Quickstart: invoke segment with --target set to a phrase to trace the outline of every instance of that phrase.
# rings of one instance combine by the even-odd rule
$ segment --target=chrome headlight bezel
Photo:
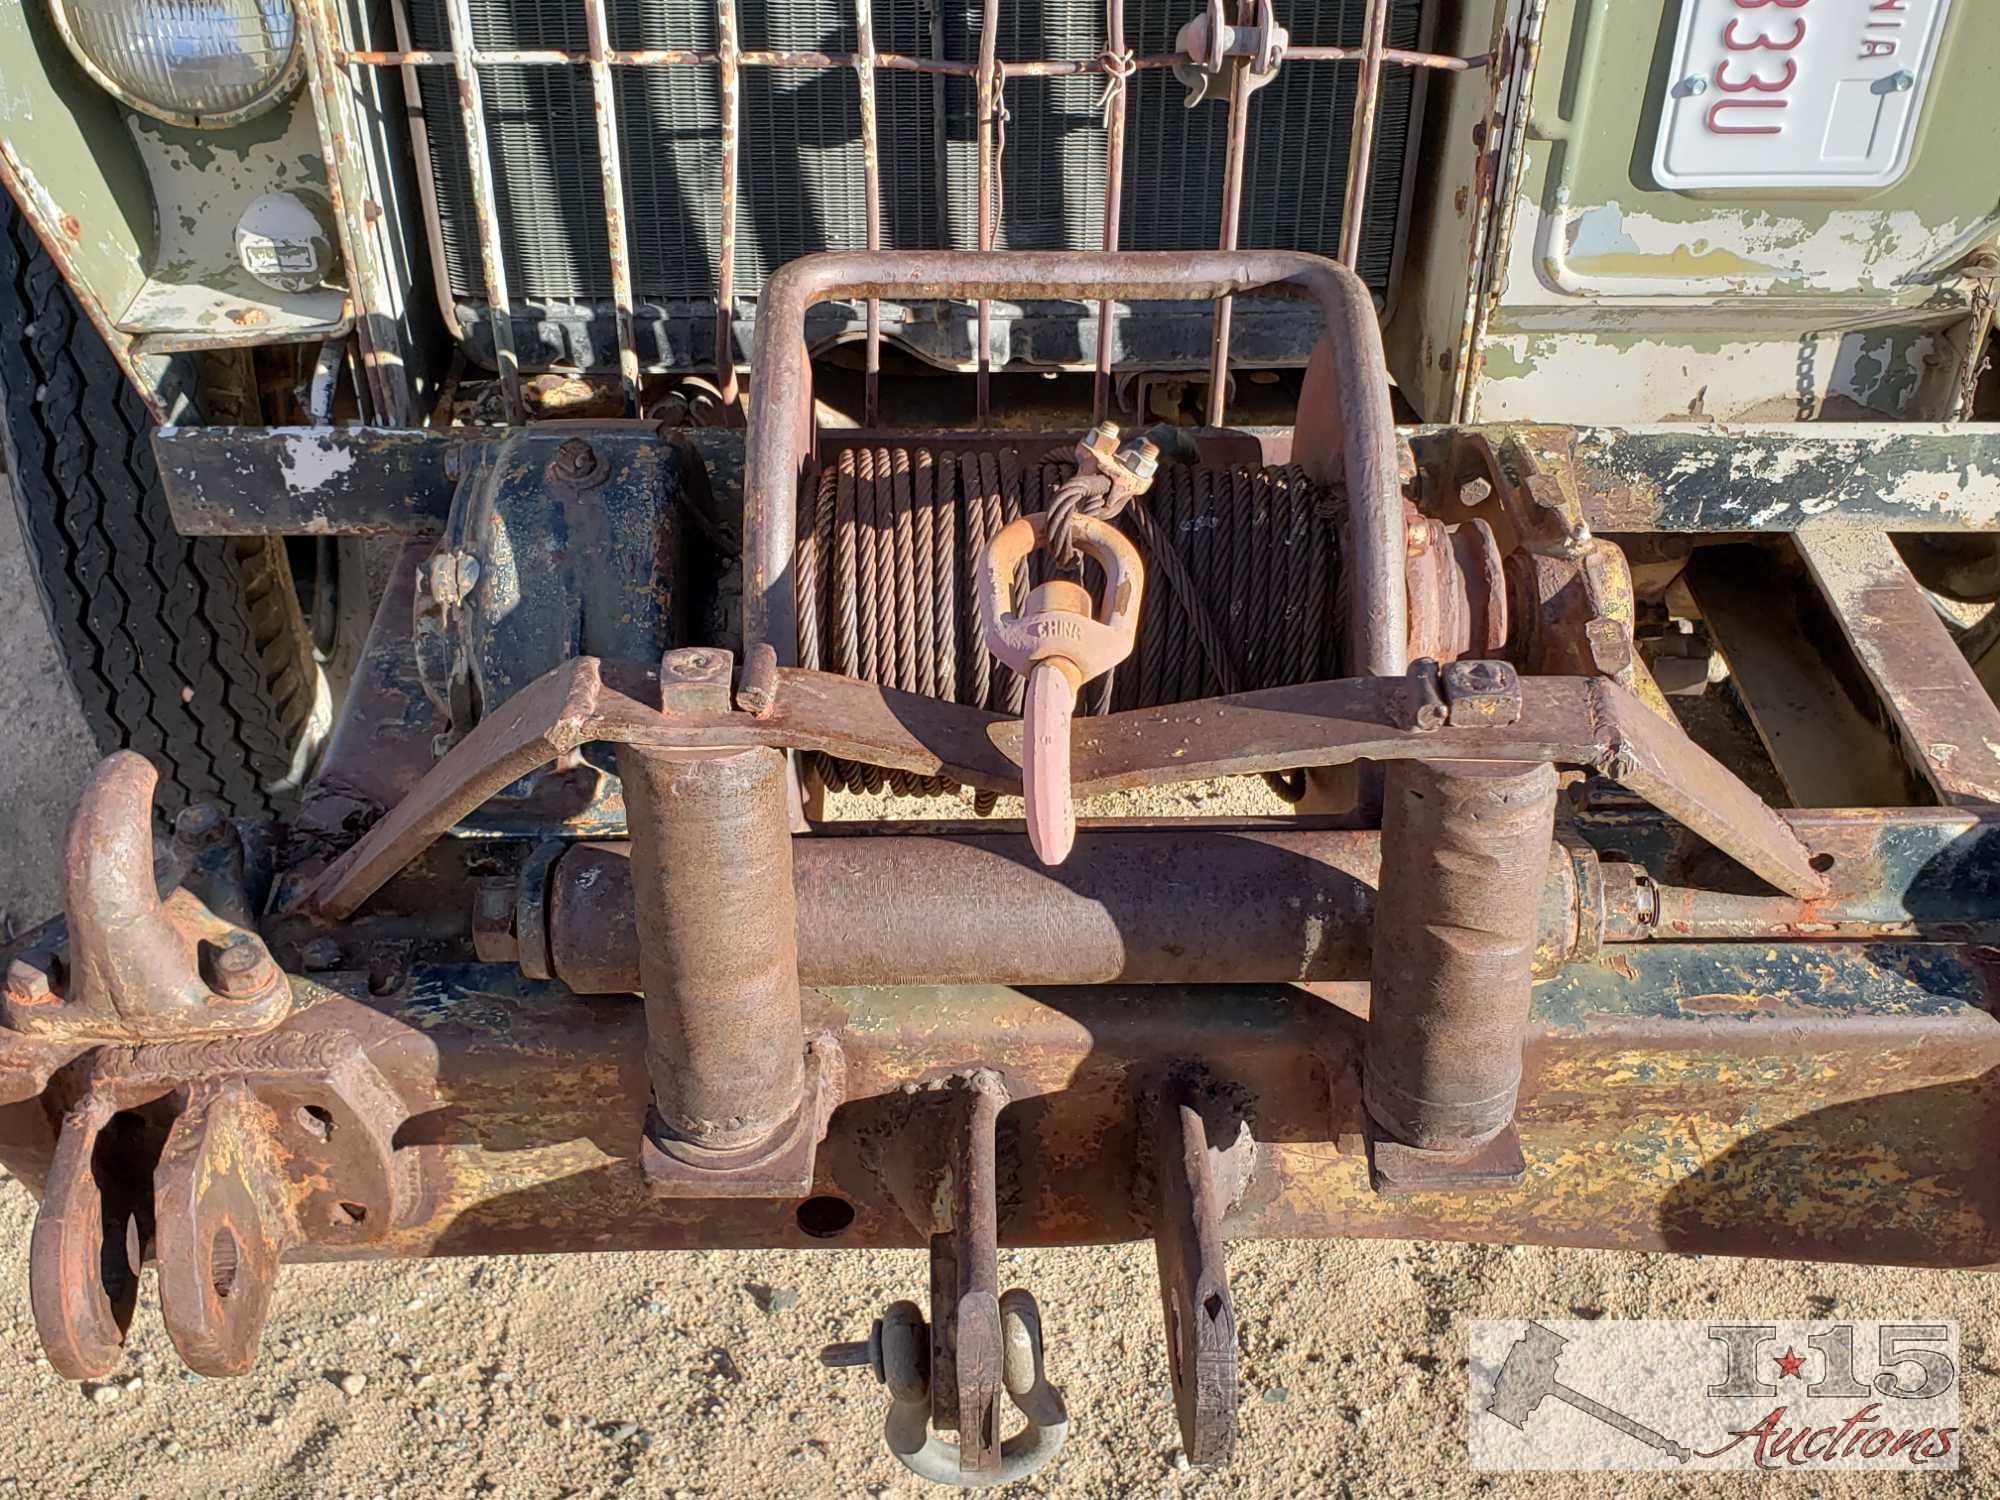
[[[94,83],[127,107],[164,123],[192,129],[223,129],[262,115],[281,103],[297,87],[304,68],[304,21],[294,0],[283,0],[292,13],[293,23],[290,50],[270,82],[252,98],[230,109],[207,112],[191,112],[139,96],[109,73],[78,36],[66,0],[47,0],[57,30],[73,58]]]

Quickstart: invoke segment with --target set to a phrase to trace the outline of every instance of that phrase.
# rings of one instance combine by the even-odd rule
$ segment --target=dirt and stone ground
[[[282,1278],[258,1371],[237,1381],[200,1380],[180,1368],[145,1291],[126,1366],[112,1381],[79,1388],[60,1381],[40,1356],[27,1301],[24,1259],[35,1206],[18,1184],[0,1186],[0,1496],[242,1497],[246,1500],[411,1500],[463,1496],[916,1496],[923,1490],[880,1447],[881,1392],[860,1373],[821,1371],[813,1356],[824,1342],[860,1336],[887,1299],[923,1295],[924,1263],[911,1252],[629,1254],[289,1269]],[[1215,1475],[1186,1469],[1177,1452],[1150,1247],[1007,1254],[1002,1276],[1040,1297],[1052,1346],[1051,1374],[1070,1393],[1074,1435],[1058,1463],[1018,1492],[1068,1496],[1747,1496],[1755,1480],[1711,1475],[1482,1475],[1467,1470],[1467,1323],[1472,1318],[1946,1318],[1964,1329],[1964,1467],[1954,1475],[1788,1474],[1765,1483],[1795,1497],[2000,1494],[1992,1450],[2000,1351],[1991,1283],[1974,1275],[1452,1244],[1270,1242],[1232,1246],[1230,1268],[1243,1335],[1242,1438],[1233,1466]],[[27,924],[54,905],[59,828],[92,755],[38,614],[10,503],[0,508],[0,913]]]

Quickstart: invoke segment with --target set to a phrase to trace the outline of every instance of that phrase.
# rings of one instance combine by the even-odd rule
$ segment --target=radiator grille
[[[503,256],[513,296],[523,302],[603,301],[612,295],[590,78],[582,66],[481,66]],[[818,249],[861,249],[865,243],[859,87],[851,69],[743,69],[735,288],[752,297],[781,263]],[[634,294],[648,301],[714,298],[719,235],[720,81],[713,65],[615,69]],[[1357,72],[1352,64],[1290,63],[1251,102],[1240,241],[1246,246],[1336,253]],[[1097,76],[1013,79],[1007,84],[1001,249],[1098,248],[1102,242],[1106,149]],[[975,89],[969,79],[887,71],[876,73],[883,243],[886,248],[977,248]],[[1188,110],[1171,72],[1146,69],[1129,83],[1121,240],[1126,249],[1210,249],[1218,231],[1228,112],[1219,102]],[[449,286],[466,303],[482,300],[478,239],[455,89],[449,67],[417,68]],[[1385,69],[1358,272],[1378,291],[1387,287],[1397,239],[1400,184],[1410,128],[1414,70]],[[1089,60],[1106,45],[1102,0],[1031,0],[1001,8],[1000,56]],[[850,52],[857,46],[851,0],[738,0],[742,46],[749,50]],[[978,53],[979,6],[966,0],[886,0],[874,10],[878,50],[972,62]],[[469,0],[478,49],[584,48],[584,21],[575,0]],[[613,47],[715,50],[713,8],[648,0],[607,0]],[[1352,46],[1361,42],[1364,0],[1317,0],[1280,14],[1296,45]],[[1195,0],[1128,0],[1126,44],[1141,54],[1169,51]],[[407,0],[414,44],[421,50],[448,46],[441,0]],[[1417,46],[1421,0],[1391,0],[1387,45]]]

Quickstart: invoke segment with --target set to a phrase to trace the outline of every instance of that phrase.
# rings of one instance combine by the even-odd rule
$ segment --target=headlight
[[[291,0],[49,0],[58,28],[80,63],[97,82],[133,108],[172,124],[219,128],[262,112],[290,91],[299,75],[301,52],[297,18]]]

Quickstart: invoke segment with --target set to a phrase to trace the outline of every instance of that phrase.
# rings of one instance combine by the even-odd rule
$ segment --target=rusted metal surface
[[[1508,596],[1502,558],[1491,527],[1478,517],[1452,526],[1411,511],[1407,518],[1407,554],[1405,580],[1409,614],[1409,654],[1412,660],[1429,659],[1444,663],[1462,657],[1498,657],[1508,640]]]
[[[1133,651],[1146,574],[1136,546],[1108,522],[1079,512],[1062,514],[1061,543],[1057,543],[1055,512],[1020,517],[991,538],[980,558],[977,591],[984,649],[1026,680],[1022,721],[1022,783],[1031,844],[1045,864],[1060,864],[1069,854],[1076,828],[1069,759],[1072,717],[1080,687],[1122,663]],[[1014,581],[1032,550],[1065,546],[1094,562],[1104,575],[1101,600],[1093,602],[1083,585],[1057,578],[1034,588],[1016,611]]]
[[[485,293],[496,315],[492,320],[492,335],[504,405],[510,421],[518,424],[526,421],[511,319],[511,306],[494,182],[494,161],[486,129],[482,87],[474,54],[473,25],[468,0],[444,0],[444,11],[450,37],[461,124],[466,143],[466,172],[472,200]]]
[[[859,54],[816,50],[748,49],[738,53],[743,66],[851,70]],[[451,66],[451,52],[403,47],[396,49],[335,48],[333,55],[341,64],[360,67]],[[474,49],[473,58],[479,66],[538,65],[586,65],[590,59],[589,52],[552,48]],[[1090,59],[1001,60],[999,69],[1007,78],[1062,77],[1113,72],[1102,56]],[[612,49],[607,56],[612,65],[641,67],[704,66],[717,64],[721,54],[697,49]],[[876,66],[885,70],[974,78],[980,69],[974,61],[880,51],[875,53]],[[1386,47],[1381,54],[1385,64],[1451,72],[1481,71],[1491,64],[1487,54],[1467,56]],[[1366,49],[1335,46],[1302,45],[1285,47],[1284,58],[1304,62],[1348,62],[1363,59]],[[1185,53],[1135,55],[1131,64],[1135,70],[1162,70],[1191,61]]]
[[[372,186],[356,90],[339,58],[344,32],[340,13],[329,0],[304,0],[300,7],[306,70],[320,142],[330,211],[350,280],[361,371],[368,395],[363,414],[391,428],[409,425],[415,420],[407,359],[398,322],[405,289],[392,285],[382,232],[370,218]]]
[[[883,985],[1337,982],[1367,978],[1382,838],[1378,830],[1089,828],[1059,872],[1042,868],[1019,833],[947,832],[797,837],[792,850],[800,978],[806,986]],[[545,943],[548,971],[578,994],[630,994],[643,988],[629,844],[580,842],[547,869],[527,867],[507,906],[508,927]],[[1536,972],[1544,976],[1579,956],[1580,900],[1567,854],[1551,850],[1539,896]],[[1772,897],[1772,911],[1799,915],[1798,903]],[[1692,894],[1675,888],[1664,897],[1678,912]],[[1620,917],[1639,936],[1635,912]]]
[[[68,944],[61,962],[10,964],[0,1014],[8,1028],[25,1035],[137,1042],[268,1028],[283,1017],[293,1004],[289,986],[258,935],[217,914],[190,890],[176,887],[164,900],[158,895],[152,827],[157,771],[136,752],[120,751],[102,761],[83,788],[63,846],[63,878]]]
[[[254,1362],[280,1258],[293,1249],[349,1253],[382,1244],[398,1227],[423,1215],[428,1187],[418,1154],[398,1149],[394,1138],[427,1085],[407,1076],[410,1095],[399,1094],[369,1054],[371,1043],[393,1048],[409,1033],[394,1022],[335,998],[262,1035],[96,1049],[67,1072],[66,1109],[30,1249],[31,1302],[50,1361],[71,1378],[102,1378],[117,1364],[135,1300],[140,1257],[157,1259],[163,1319],[182,1357],[202,1374],[239,1374]]]
[[[1325,318],[1328,356],[1338,368],[1333,409],[1315,415],[1344,435],[1341,473],[1320,478],[1344,478],[1348,490],[1352,660],[1361,671],[1400,675],[1407,661],[1407,620],[1403,584],[1405,538],[1397,454],[1380,335],[1369,293],[1354,275],[1318,257],[1251,250],[1232,255],[1125,252],[1115,255],[1022,253],[999,259],[955,252],[912,252],[890,255],[822,254],[791,262],[772,279],[761,301],[754,363],[761,381],[753,396],[745,480],[744,640],[770,642],[788,662],[798,633],[792,575],[798,488],[809,439],[805,418],[811,381],[802,333],[807,308],[830,297],[1009,297],[1067,295],[1099,301],[1144,296],[1177,300],[1210,300],[1231,292],[1266,289],[1318,301]]]
[[[1897,532],[1990,530],[2000,525],[2000,426],[1992,423],[1683,424],[1549,428],[1502,424],[1413,428],[1408,432],[1426,474],[1441,473],[1459,433],[1482,433],[1491,441],[1516,433],[1547,434],[1564,449],[1585,522],[1598,531],[1695,534],[1791,532],[1810,526],[1850,525]]]
[[[1701,547],[1689,559],[1681,577],[1699,610],[1706,635],[1726,661],[1736,692],[1786,792],[1799,807],[1903,807],[1928,799],[1867,688],[1865,676],[1850,662],[1843,671],[1829,655],[1840,651],[1841,631],[1818,588],[1773,548],[1744,544]]]
[[[990,2],[982,10],[977,57],[970,60],[879,51],[866,12],[861,12],[854,51],[741,48],[732,2],[719,5],[716,49],[613,48],[592,37],[587,48],[482,48],[453,36],[451,50],[414,49],[400,33],[395,49],[341,46],[338,28],[328,28],[325,68],[556,67],[620,68],[717,67],[720,75],[723,125],[719,151],[722,239],[717,278],[717,370],[726,405],[733,405],[737,387],[729,346],[734,337],[733,249],[738,148],[738,79],[743,66],[854,71],[860,81],[864,186],[870,211],[867,248],[879,248],[878,195],[875,180],[874,76],[880,70],[971,80],[975,92],[978,219],[975,245],[990,254],[998,238],[1001,209],[1000,159],[1004,151],[1004,88],[1009,79],[1096,76],[1106,80],[1106,251],[1118,250],[1124,149],[1124,81],[1137,72],[1184,66],[1191,60],[1180,51],[1136,56],[1125,47],[1123,16],[1113,7],[1104,51],[1089,59],[1002,59],[998,54],[998,12]],[[1365,81],[1377,80],[1384,65],[1456,73],[1488,67],[1490,58],[1383,46],[1380,16],[1362,46],[1285,46],[1281,60],[1306,66],[1361,63]],[[1233,223],[1240,194],[1246,89],[1231,107],[1234,169],[1219,249],[1234,249]],[[982,426],[990,409],[991,296],[978,297],[977,408]],[[1366,127],[1352,158],[1363,181],[1380,92],[1365,82],[1356,123]],[[1103,416],[1108,394],[1110,298],[1100,300],[1100,376],[1095,397],[1096,415]],[[1259,82],[1276,75],[1280,54],[1232,63],[1232,73],[1255,63]],[[1216,350],[1226,370],[1229,316],[1226,301],[1218,312]],[[879,307],[870,306],[865,336],[871,352],[880,346]],[[1244,5],[1246,23],[1259,20],[1257,6]],[[1222,397],[1217,393],[1214,420],[1219,422]]]
[[[1374,129],[1379,106],[1382,67],[1384,63],[1388,0],[1369,0],[1363,23],[1364,40],[1356,90],[1341,223],[1339,259],[1351,269],[1357,265],[1370,170],[1372,166]]]
[[[823,447],[819,480],[801,497],[794,591],[799,607],[798,663],[934,698],[1019,714],[1024,700],[1023,678],[995,665],[981,640],[973,569],[994,534],[1028,514],[1048,510],[1052,562],[1064,571],[1066,515],[1115,519],[1138,541],[1154,583],[1132,656],[1085,698],[1086,709],[1136,708],[1217,693],[1315,680],[1338,672],[1338,490],[1308,481],[1298,469],[1201,471],[1180,464],[1159,467],[1145,439],[1119,449],[1107,432],[1077,446],[1074,474],[1056,450],[994,445]],[[856,763],[814,758],[804,772],[827,789],[924,795],[953,789]],[[1143,505],[1130,502],[1141,484],[1150,487]]]
[[[634,300],[629,239],[626,226],[623,160],[618,127],[618,105],[609,58],[610,40],[605,0],[584,0],[592,96],[596,127],[620,376],[625,416],[634,418],[640,413],[639,366],[633,335]],[[496,317],[496,349],[501,336],[497,325],[505,319]],[[511,328],[505,336],[511,342]]]
[[[736,0],[717,0],[718,76],[720,111],[717,283],[715,343],[715,371],[722,404],[733,417],[739,396],[734,341],[735,296],[734,291],[736,226],[740,140],[740,79]]]
[[[976,252],[983,256],[992,254],[1001,206],[996,197],[1004,187],[999,156],[999,139],[1004,101],[1005,76],[997,55],[997,44],[1000,0],[981,0],[981,21],[975,89],[977,168]],[[975,424],[982,429],[990,424],[991,298],[982,295],[976,302]],[[761,353],[764,339],[756,340]]]
[[[1078,794],[1364,760],[1496,760],[1598,768],[1785,892],[1820,895],[1826,884],[1793,832],[1732,773],[1612,683],[1579,679],[1524,679],[1520,726],[1458,725],[1423,730],[1407,724],[1406,681],[1374,678],[1317,683],[1083,719],[1072,745],[1073,784]],[[421,783],[299,897],[300,908],[338,922],[457,822],[517,778],[593,740],[677,750],[738,749],[753,745],[819,750],[925,776],[947,775],[966,785],[1007,791],[1019,787],[1020,721],[838,677],[781,667],[773,706],[765,715],[666,717],[606,683],[596,660],[579,657],[514,695],[458,743]],[[657,679],[618,670],[632,690],[657,696]]]
[[[832,1344],[820,1356],[828,1367],[867,1366],[890,1390],[891,1406],[884,1424],[884,1443],[903,1466],[932,1483],[961,1487],[997,1486],[1027,1478],[1055,1458],[1067,1436],[1068,1416],[1061,1394],[1046,1380],[1040,1311],[1032,1296],[1018,1287],[999,1294],[997,1255],[1001,1168],[997,1136],[1008,1093],[998,1073],[975,1065],[902,1091],[892,1122],[881,1123],[863,1145],[871,1171],[914,1229],[928,1236],[931,1318],[908,1300],[893,1302],[875,1322],[867,1343]],[[1003,1441],[1000,1431],[1003,1392],[1029,1425]],[[955,1429],[956,1442],[938,1435]]]
[[[1470,1153],[1511,1124],[1521,1071],[1521,1046],[1529,1010],[1541,877],[1552,832],[1557,783],[1553,766],[1495,767],[1404,761],[1390,768],[1385,781],[1382,870],[1363,1081],[1366,1109],[1398,1142],[1428,1151]]]
[[[1714,856],[1683,830],[1650,815],[1636,818],[1621,814],[1578,820],[1598,848],[1616,848],[1643,862],[1652,879],[1657,918],[1651,934],[1665,940],[1772,941],[1921,940],[1993,944],[1995,914],[2000,914],[2000,832],[1991,815],[1936,808],[1795,812],[1783,816],[1826,867],[1827,893],[1803,902],[1752,889],[1717,869]]]
[[[1303,826],[1291,817],[1241,823],[1091,823],[1059,876],[1038,869],[1016,823],[829,824],[793,841],[803,984],[1165,984],[1177,982],[1332,982],[1366,977],[1379,855],[1378,830]],[[1537,937],[1536,976],[1597,955],[1600,945],[1656,941],[2000,943],[2000,836],[1991,819],[1942,810],[1783,814],[1799,838],[1829,863],[1826,893],[1808,900],[1772,893],[1709,846],[1652,810],[1579,811],[1572,825],[1590,847],[1552,851]],[[530,977],[558,975],[578,993],[633,993],[640,987],[627,844],[547,842],[522,863],[515,884],[514,932]],[[436,941],[478,908],[491,867],[469,876],[462,867],[487,841],[447,840],[381,892],[342,937],[358,953],[431,911],[424,930]],[[319,928],[287,918],[266,930],[276,953],[294,967],[296,949],[324,939]],[[884,904],[873,893],[892,887],[902,894]]]
[[[876,79],[877,64],[871,0],[854,0],[857,46],[855,66],[863,162],[864,248],[871,253],[880,252],[882,234]],[[881,314],[879,300],[871,299],[867,302],[864,359],[864,427],[880,423],[880,356]]]
[[[647,1014],[647,1059],[661,1148],[671,1154],[755,1156],[805,1108],[805,1054],[793,907],[792,850],[783,755],[765,748],[686,758],[626,745],[618,753],[633,830],[633,882]]]
[[[532,1252],[585,1246],[923,1245],[926,1241],[869,1167],[861,1143],[907,1117],[902,1084],[980,1063],[1000,1073],[1014,1102],[998,1230],[1008,1246],[1151,1238],[1156,1218],[1136,1143],[1151,1127],[1129,1089],[1189,1055],[1254,1098],[1260,1155],[1254,1189],[1223,1220],[1230,1238],[1348,1234],[1474,1239],[1961,1266],[1992,1265],[2000,1192],[1980,1153],[2000,1118],[2000,1030],[1989,1011],[1989,974],[1966,949],[1934,944],[1757,944],[1627,946],[1608,964],[1576,968],[1538,990],[1516,1123],[1531,1167],[1519,1194],[1382,1200],[1370,1185],[1365,1154],[1339,1144],[1363,1127],[1352,1076],[1363,1032],[1358,991],[1256,987],[1036,992],[982,988],[845,990],[816,994],[812,1023],[837,1037],[847,1060],[845,1099],[820,1152],[814,1191],[852,1206],[855,1219],[829,1241],[800,1227],[795,1202],[654,1200],[636,1166],[648,1097],[639,1005],[577,998],[496,967],[415,965],[398,988],[353,1001],[321,1001],[290,1027],[335,1004],[381,1017],[364,1044],[400,1093],[435,1087],[420,1154],[436,1192],[375,1247],[380,1254]],[[5,1159],[34,1146],[10,1120]],[[322,1258],[334,1247],[314,1244],[291,1258]],[[493,1046],[493,1027],[505,1021],[510,1045]]]
[[[1117,253],[1120,245],[1129,79],[1136,73],[1133,55],[1126,47],[1124,0],[1106,0],[1106,45],[1100,59],[1107,73],[1101,103],[1106,139],[1106,177],[1102,245],[1105,254]],[[1092,423],[1104,422],[1110,407],[1113,333],[1116,303],[1109,299],[1099,301],[1092,411]]]
[[[1656,428],[1569,427],[1570,473],[1584,523],[1594,531],[1656,531],[1688,535],[1788,532],[1807,526],[1857,526],[1896,532],[1990,530],[2000,525],[2000,425],[1968,423],[1949,427],[1853,424],[1782,428],[1713,428],[1687,424]],[[496,429],[395,429],[347,425],[328,429],[167,428],[156,439],[178,528],[193,535],[435,529],[429,517],[447,507],[454,451],[498,435]],[[1440,520],[1455,519],[1444,475],[1456,434],[1515,432],[1519,428],[1403,428],[1413,442]],[[1290,462],[1289,431],[1260,430],[1242,453],[1204,452],[1203,463]],[[688,433],[719,471],[733,472],[742,435],[723,432]],[[954,436],[931,446],[1020,445],[1020,433]],[[910,433],[840,435],[828,451],[856,442],[911,444]],[[237,460],[254,470],[237,482],[226,467]],[[324,458],[293,450],[310,437]],[[395,496],[406,485],[416,489],[406,503]],[[1079,433],[1050,434],[1065,443]]]
[[[448,436],[427,430],[356,427],[264,428],[165,426],[154,432],[153,447],[174,528],[184,535],[425,535],[442,530],[458,474],[469,449],[494,432],[455,430]]]
[[[1240,1100],[1197,1077],[1176,1076],[1160,1090],[1155,1138],[1158,1218],[1154,1238],[1164,1316],[1170,1380],[1183,1448],[1191,1463],[1206,1466],[1228,1462],[1237,1431],[1238,1331],[1228,1282],[1222,1223],[1248,1186],[1256,1150]],[[1211,1135],[1209,1115],[1219,1128]]]
[[[1510,596],[1508,656],[1526,670],[1542,674],[1599,676],[1618,684],[1663,720],[1676,723],[1663,695],[1639,652],[1635,639],[1637,606],[1632,577],[1624,552],[1609,540],[1593,537],[1579,544],[1573,557],[1519,550],[1509,555],[1504,569]]]
[[[1946,804],[1988,804],[2000,801],[2000,712],[1886,533],[1859,529],[1830,531],[1809,528],[1797,534],[1798,549],[1901,735],[1912,764]]]
[[[957,1456],[961,1476],[974,1477],[999,1469],[1003,1355],[997,1260],[998,1228],[997,1122],[1009,1096],[999,1074],[981,1069],[954,1079],[945,1092],[955,1117],[947,1128],[937,1199],[949,1207],[931,1220],[932,1345],[931,1420],[934,1427],[958,1431]]]
[[[175,1118],[154,1177],[155,1238],[162,1318],[185,1364],[202,1375],[219,1376],[245,1374],[256,1361],[283,1250],[297,1235],[290,1192],[269,1113],[243,1081],[192,1083],[186,1108]]]
[[[1244,56],[1229,59],[1228,118],[1217,250],[1225,255],[1236,251],[1240,225],[1250,97],[1253,86],[1250,57]],[[1216,298],[1212,326],[1209,387],[1206,396],[1206,424],[1213,429],[1225,425],[1233,301],[1227,294]],[[1239,0],[1239,10],[1246,23],[1254,20],[1255,0]]]

